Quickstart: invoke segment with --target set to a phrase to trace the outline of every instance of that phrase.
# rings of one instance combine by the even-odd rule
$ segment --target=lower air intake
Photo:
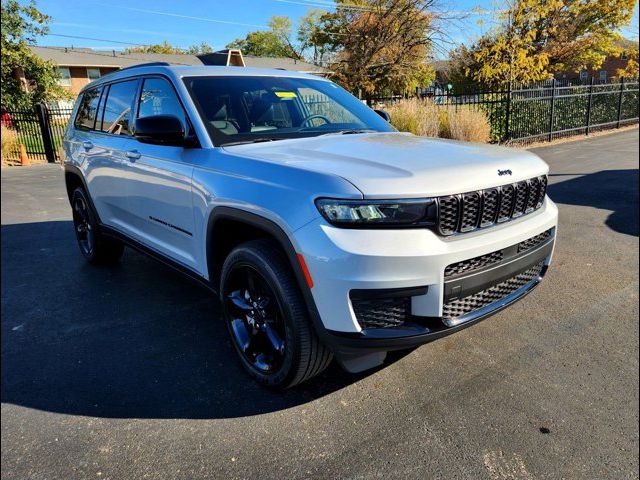
[[[469,296],[459,299],[452,300],[444,304],[443,309],[443,318],[446,320],[453,320],[499,301],[513,293],[533,280],[539,277],[544,265],[544,261],[513,277],[493,286]]]
[[[362,329],[377,328],[391,328],[401,326],[408,320],[410,313],[410,297],[399,297],[397,298],[387,298],[369,299],[351,298],[352,306],[357,319]]]

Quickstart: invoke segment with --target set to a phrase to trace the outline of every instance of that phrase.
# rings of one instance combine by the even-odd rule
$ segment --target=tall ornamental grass
[[[0,133],[1,141],[1,159],[3,163],[11,161],[15,161],[19,159],[19,143],[16,132],[14,130],[2,125]]]
[[[390,106],[387,110],[391,118],[392,125],[400,131],[409,132],[420,136],[437,137],[458,140],[485,143],[489,142],[491,137],[491,130],[489,120],[484,112],[471,106],[460,106],[456,107],[447,105],[439,106],[428,100],[410,99],[400,101]]]

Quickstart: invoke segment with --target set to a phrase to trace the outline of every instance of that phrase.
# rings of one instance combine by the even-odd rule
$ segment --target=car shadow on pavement
[[[63,414],[116,418],[228,418],[273,412],[309,402],[349,385],[373,372],[350,376],[334,364],[317,378],[284,392],[274,392],[256,385],[242,370],[221,319],[218,301],[209,291],[152,259],[127,249],[122,263],[112,268],[90,266],[77,251],[71,221],[2,225],[2,402]]]
[[[634,236],[639,236],[639,217],[638,190],[639,173],[638,169],[625,169],[621,170],[606,170],[580,176],[549,185],[548,195],[557,203],[564,204],[586,206],[612,211],[605,223],[608,227],[617,232]],[[550,177],[563,177],[574,174],[551,174]]]

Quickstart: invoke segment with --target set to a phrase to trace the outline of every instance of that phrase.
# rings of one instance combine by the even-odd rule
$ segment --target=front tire
[[[332,361],[331,352],[321,343],[311,325],[300,290],[287,259],[279,248],[269,240],[254,240],[236,247],[227,257],[222,268],[220,292],[224,318],[235,348],[246,371],[261,384],[277,388],[287,388],[298,384],[322,372]]]
[[[79,248],[84,257],[92,264],[109,265],[116,263],[121,257],[124,251],[124,244],[117,240],[105,236],[100,233],[98,223],[88,200],[88,196],[83,188],[79,187],[74,190],[72,197],[72,209],[74,228]]]

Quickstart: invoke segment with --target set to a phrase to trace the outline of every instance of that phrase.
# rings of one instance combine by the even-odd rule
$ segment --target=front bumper
[[[338,359],[348,370],[357,371],[372,367],[382,362],[387,351],[413,347],[455,332],[497,312],[526,295],[540,282],[552,258],[557,220],[557,207],[547,198],[544,205],[535,213],[512,222],[482,231],[444,238],[427,229],[391,230],[346,230],[333,227],[318,219],[295,232],[299,250],[303,254],[315,285],[311,291],[324,331],[321,336],[330,347]],[[410,311],[412,320],[394,328],[362,328],[355,313],[350,296],[351,291],[372,291],[411,290]],[[536,264],[540,264],[532,278],[502,298],[451,320],[443,319],[444,304],[456,296],[477,292],[486,286],[497,283]],[[526,255],[518,255],[495,268],[454,280],[445,278],[445,269],[452,264],[513,246],[549,230],[553,232],[551,240]]]

